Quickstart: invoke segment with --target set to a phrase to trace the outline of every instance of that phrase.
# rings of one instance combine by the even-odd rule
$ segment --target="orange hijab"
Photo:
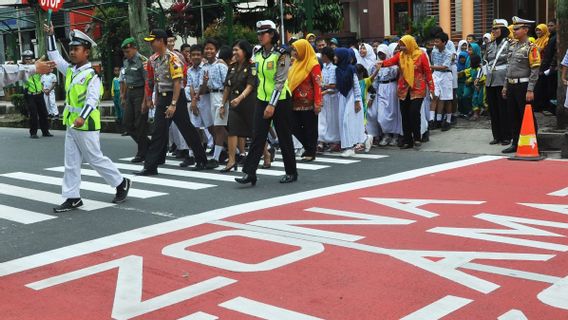
[[[294,91],[307,77],[312,70],[314,66],[319,64],[316,54],[313,48],[309,42],[305,39],[301,39],[296,41],[292,44],[297,53],[297,59],[295,59],[289,71],[288,76],[288,85],[291,91]]]
[[[548,28],[546,24],[540,24],[536,27],[542,32],[542,36],[537,39],[536,38],[535,45],[540,49],[544,49],[547,45],[549,41],[550,35]]]
[[[404,35],[400,40],[406,48],[406,53],[401,51],[400,55],[399,64],[404,78],[411,88],[414,84],[414,67],[415,63],[418,59],[423,53],[421,49],[418,46],[415,38],[409,35]]]

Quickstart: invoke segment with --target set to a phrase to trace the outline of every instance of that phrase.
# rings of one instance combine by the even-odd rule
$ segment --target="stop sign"
[[[61,7],[63,3],[63,0],[40,0],[39,3],[41,8],[45,11],[51,10],[54,12],[58,11]]]

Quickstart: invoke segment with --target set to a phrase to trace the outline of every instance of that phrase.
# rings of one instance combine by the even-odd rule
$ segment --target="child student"
[[[115,111],[116,122],[120,124],[122,123],[123,114],[122,110],[121,101],[121,67],[114,67],[113,74],[114,72],[114,76],[111,88],[111,95],[113,100]]]
[[[335,75],[336,67],[333,63],[334,55],[334,51],[331,47],[326,47],[321,50],[321,58],[323,63],[322,78],[322,84],[323,106],[318,118],[318,129],[319,135],[318,139],[320,143],[318,146],[318,151],[323,152],[326,144],[330,147],[326,148],[332,152],[337,152],[341,150],[340,143],[339,125],[338,114],[339,108],[338,95],[336,89],[336,77]]]
[[[379,68],[373,67],[373,73],[370,77],[366,67],[361,64],[356,64],[357,75],[362,94],[363,109],[364,115],[364,129],[367,125],[368,111],[369,105],[373,103],[376,92],[375,88],[372,85],[375,78],[378,72]],[[373,135],[369,134],[365,134],[365,129],[362,133],[364,143],[357,144],[355,151],[362,151],[369,152],[372,146],[373,139]],[[374,122],[376,122],[376,113],[374,113]],[[372,94],[373,98],[370,98]],[[378,131],[377,134],[378,137]]]
[[[466,79],[465,70],[470,67],[470,61],[469,54],[465,51],[460,51],[458,58],[457,69],[458,67],[458,90],[457,94],[458,102],[458,109],[461,117],[465,118],[470,116],[471,110],[471,99],[467,100],[464,96],[465,85]]]
[[[382,67],[379,72],[376,78],[375,85],[378,89],[377,90],[376,103],[369,110],[369,115],[373,112],[377,114],[377,119],[380,129],[383,133],[383,137],[379,143],[379,146],[385,146],[389,145],[394,146],[398,146],[398,137],[402,132],[402,125],[399,101],[397,94],[397,85],[399,70],[397,65],[389,67]],[[378,46],[378,56],[381,61],[392,57],[397,44],[389,46],[382,44]],[[373,134],[369,129],[370,123],[367,124],[368,133]]]
[[[362,108],[362,96],[355,68],[352,64],[354,56],[352,49],[342,48],[335,49],[336,79],[336,87],[338,91],[339,115],[339,123],[341,146],[343,150],[342,157],[351,157],[355,155],[354,148],[356,144],[363,142],[362,135],[364,136],[364,118]]]
[[[432,63],[431,68],[433,71],[433,79],[435,87],[434,98],[430,111],[430,129],[441,127],[443,132],[450,129],[452,113],[453,87],[453,78],[451,68],[453,53],[446,49],[446,45],[449,39],[448,34],[441,32],[434,37],[435,48],[432,52]],[[443,120],[445,115],[445,122]]]
[[[471,120],[475,121],[479,120],[480,112],[484,107],[484,95],[485,81],[486,77],[481,71],[481,58],[477,55],[473,55],[470,59],[471,67],[465,70],[466,82],[465,81],[466,86],[465,89],[467,97],[471,99],[471,105],[474,113]]]

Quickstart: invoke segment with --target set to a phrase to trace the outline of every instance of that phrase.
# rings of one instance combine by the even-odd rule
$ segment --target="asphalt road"
[[[54,131],[55,137],[30,140],[26,129],[0,128],[0,211],[4,217],[0,219],[0,262],[6,261],[121,232],[211,210],[249,202],[372,178],[380,177],[442,163],[468,158],[472,155],[413,151],[403,151],[396,149],[374,149],[365,157],[374,159],[353,158],[349,161],[337,156],[324,156],[307,168],[299,168],[299,182],[287,185],[278,184],[278,172],[283,172],[283,167],[274,167],[265,175],[259,175],[259,181],[256,187],[242,187],[222,176],[238,176],[238,173],[224,174],[210,170],[216,176],[206,177],[187,177],[182,175],[190,171],[171,164],[163,167],[173,171],[158,176],[161,185],[134,180],[133,188],[140,189],[140,198],[131,197],[123,204],[90,211],[81,210],[63,214],[53,215],[51,202],[64,201],[55,197],[61,193],[61,187],[56,182],[62,177],[64,132]],[[131,138],[113,134],[102,134],[101,142],[103,153],[126,168],[121,170],[124,174],[131,175],[133,170],[128,170],[129,162],[123,159],[134,155],[135,147]],[[99,190],[104,181],[98,176],[84,176],[82,180],[97,183],[82,192],[83,198],[111,204],[113,189],[107,186],[104,193]],[[16,218],[5,217],[18,214],[23,210],[41,215],[39,219],[23,223]],[[180,185],[185,182],[198,183],[202,189],[190,190],[194,185]],[[91,169],[87,164],[83,169]]]

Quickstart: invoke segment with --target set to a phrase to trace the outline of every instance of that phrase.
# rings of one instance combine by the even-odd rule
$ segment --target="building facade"
[[[555,17],[555,0],[341,0],[343,5],[345,22],[343,32],[352,32],[357,34],[359,39],[370,40],[380,40],[391,36],[400,34],[409,29],[412,22],[424,17],[435,16],[440,26],[454,39],[463,39],[469,34],[475,34],[480,38],[485,32],[490,32],[493,19],[498,18],[503,18],[510,21],[513,15],[543,23]]]

